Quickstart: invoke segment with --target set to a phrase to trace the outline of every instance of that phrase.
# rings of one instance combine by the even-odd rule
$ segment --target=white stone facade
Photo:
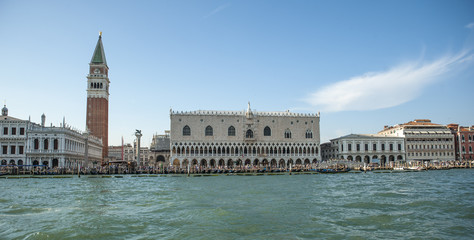
[[[27,135],[26,131],[29,125],[29,121],[23,120],[8,116],[8,110],[5,105],[2,111],[2,115],[0,121],[0,165],[24,165],[26,161],[26,143]]]
[[[45,115],[42,116],[42,125],[37,124],[27,120],[23,120],[8,116],[8,111],[3,111],[0,121],[0,141],[1,149],[0,153],[1,165],[13,165],[29,167],[37,165],[44,165],[48,167],[70,167],[85,166],[101,160],[102,148],[102,144],[101,140],[93,136],[82,133],[69,127],[63,122],[62,127],[44,127]],[[86,157],[86,148],[87,150],[87,160]]]
[[[271,166],[276,167],[285,167],[289,165],[310,164],[321,160],[320,151],[320,118],[319,114],[306,114],[287,112],[262,112],[252,111],[249,104],[247,111],[196,111],[186,112],[170,111],[171,126],[170,135],[171,154],[170,159],[170,165],[185,167],[197,165],[214,167],[221,166],[231,167],[237,165]]]
[[[438,124],[431,123],[431,120],[427,119],[418,119],[404,124],[400,124],[390,127],[386,126],[383,130],[378,133],[379,135],[404,137],[406,145],[406,157],[407,161],[447,161],[455,159],[454,136],[451,131],[447,126]]]
[[[371,134],[351,134],[349,135],[331,140],[331,148],[336,150],[336,159],[342,159],[364,163],[378,163],[383,166],[386,165],[393,165],[394,162],[399,161],[406,161],[404,137],[387,136]]]
[[[57,167],[62,168],[67,168],[80,166],[83,167],[91,166],[95,164],[100,164],[102,156],[102,144],[101,140],[91,135],[85,134],[67,127],[44,127],[34,124],[31,127],[28,131],[27,146],[27,165],[45,165],[51,168]],[[86,157],[86,150],[87,152],[87,160]]]

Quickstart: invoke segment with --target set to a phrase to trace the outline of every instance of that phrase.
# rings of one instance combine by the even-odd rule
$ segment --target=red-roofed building
[[[449,124],[448,126],[451,130],[454,135],[455,141],[455,146],[456,160],[460,160],[462,161],[469,160],[474,160],[474,154],[473,150],[474,146],[474,125],[470,127],[467,127],[459,126],[459,124]]]

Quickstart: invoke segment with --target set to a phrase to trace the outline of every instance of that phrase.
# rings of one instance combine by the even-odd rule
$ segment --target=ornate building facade
[[[46,118],[44,114],[41,117],[41,124],[34,123],[29,120],[23,120],[9,116],[6,106],[2,110],[2,117],[0,120],[0,126],[2,130],[0,137],[0,144],[2,148],[0,153],[1,165],[14,165],[28,167],[32,167],[40,165],[52,168],[57,167],[68,167],[87,166],[101,161],[102,157],[102,145],[101,140],[96,137],[78,131],[66,125],[64,120],[60,127],[51,126],[49,127],[45,126]]]
[[[383,166],[389,165],[392,166],[397,161],[404,161],[406,156],[405,153],[405,139],[402,137],[389,136],[372,134],[352,134],[341,137],[331,140],[331,146],[326,148],[335,149],[336,154],[334,154],[336,159],[344,159],[352,161],[367,163],[378,163]]]
[[[26,131],[29,125],[29,121],[16,118],[8,116],[8,110],[5,105],[2,109],[2,113],[0,121],[0,143],[1,147],[0,152],[0,165],[24,165],[26,161],[26,143],[27,135]]]
[[[417,119],[410,122],[389,127],[390,126],[385,126],[383,130],[378,133],[379,135],[405,137],[406,160],[410,162],[440,162],[444,161],[455,160],[454,137],[450,130],[447,126],[433,123],[428,119]]]
[[[107,65],[104,49],[101,38],[101,33],[100,35],[91,60],[89,64],[89,73],[87,77],[87,102],[86,125],[91,134],[101,139],[103,144],[102,155],[102,163],[104,163],[104,159],[108,156],[108,114],[109,86],[110,82],[108,76],[108,71],[109,69]]]
[[[201,111],[179,112],[170,110],[171,129],[170,134],[170,144],[171,148],[170,165],[183,167],[188,166],[196,166],[211,167],[224,166],[231,167],[237,165],[269,166],[276,167],[286,167],[290,165],[308,165],[321,160],[320,149],[320,114],[307,114],[287,112],[259,112],[251,110],[249,102],[247,111]]]
[[[150,147],[150,154],[149,163],[147,163],[151,166],[168,166],[170,162],[169,160],[170,158],[170,131],[165,131],[165,134],[161,135],[155,134],[152,139],[152,141]]]

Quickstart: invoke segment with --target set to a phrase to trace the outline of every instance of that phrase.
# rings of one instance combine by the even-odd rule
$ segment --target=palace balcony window
[[[24,154],[24,146],[19,146],[19,154]]]
[[[4,135],[8,135],[8,127],[4,127],[3,135],[4,133]]]
[[[58,139],[54,139],[53,144],[53,148],[54,150],[58,150],[58,144],[59,146],[58,141]]]
[[[17,130],[14,126],[12,129],[12,135],[16,135],[16,130]]]
[[[39,140],[38,139],[34,139],[34,148],[35,150],[39,149]]]
[[[376,151],[377,149],[377,145],[375,144],[373,144],[373,151]]]
[[[365,151],[368,151],[369,149],[368,144],[365,144]]]
[[[24,135],[25,133],[25,128],[20,128],[20,135]]]
[[[253,138],[254,137],[253,132],[253,131],[249,129],[250,130],[247,130],[246,134],[246,138]]]
[[[9,154],[7,153],[8,149],[8,146],[2,146],[2,154]]]
[[[356,144],[356,150],[359,151],[360,151],[360,144]]]
[[[264,136],[271,136],[271,131],[270,127],[266,126],[264,129]]]
[[[393,151],[393,144],[389,144],[389,147],[390,151]]]
[[[191,130],[189,126],[187,125],[183,127],[183,136],[190,136],[191,134]]]
[[[286,131],[285,129],[284,137],[287,138],[291,138],[291,132],[288,128]]]
[[[211,126],[207,126],[205,130],[205,136],[213,136],[213,128]]]
[[[382,144],[381,146],[381,150],[384,151],[385,151],[385,144]]]
[[[348,151],[352,151],[352,145],[350,144],[348,144]]]
[[[16,154],[16,146],[10,146],[10,154]]]
[[[43,145],[45,150],[47,150],[49,147],[49,143],[48,139],[45,139],[44,141],[44,145]]]
[[[402,149],[401,144],[398,144],[398,150],[401,151]]]
[[[235,127],[231,126],[228,128],[228,136],[235,136]]]
[[[307,130],[305,136],[307,138],[313,138],[313,135],[311,130]]]

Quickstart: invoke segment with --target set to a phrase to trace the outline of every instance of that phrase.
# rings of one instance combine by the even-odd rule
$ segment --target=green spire
[[[91,60],[91,63],[96,64],[103,64],[107,65],[104,49],[102,44],[101,35],[100,33],[99,38],[96,47]]]

